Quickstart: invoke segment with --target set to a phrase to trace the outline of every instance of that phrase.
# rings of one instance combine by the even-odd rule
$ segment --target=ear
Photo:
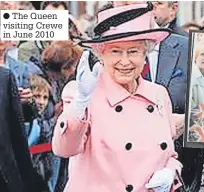
[[[172,16],[176,16],[178,11],[179,6],[178,2],[177,2],[173,3],[173,4],[171,8]]]

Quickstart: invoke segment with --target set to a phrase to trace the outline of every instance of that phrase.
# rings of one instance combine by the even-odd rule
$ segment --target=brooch
[[[160,115],[163,116],[163,105],[160,100],[157,100],[156,106]]]

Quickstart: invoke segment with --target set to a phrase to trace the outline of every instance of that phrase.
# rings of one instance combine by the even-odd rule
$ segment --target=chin
[[[121,85],[125,85],[129,84],[133,82],[133,78],[120,78],[116,80],[116,84],[117,83]]]

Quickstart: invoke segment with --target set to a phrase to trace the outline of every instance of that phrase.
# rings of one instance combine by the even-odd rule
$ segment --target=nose
[[[41,106],[44,104],[44,99],[42,98],[40,98],[39,101],[38,101]]]
[[[130,61],[128,56],[127,53],[124,53],[122,56],[121,60],[121,64],[125,66],[126,65],[130,64]]]

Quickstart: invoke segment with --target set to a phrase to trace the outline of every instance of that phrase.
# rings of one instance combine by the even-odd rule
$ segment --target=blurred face
[[[166,25],[173,20],[176,15],[177,10],[177,6],[176,4],[171,6],[169,6],[168,2],[164,1],[156,1],[154,2],[153,3],[154,7],[153,12],[154,18],[157,24],[162,27]]]
[[[44,9],[47,10],[65,10],[64,6],[62,5],[57,6],[59,7],[55,7],[50,4]]]
[[[102,62],[103,60],[105,70],[106,70],[115,82],[123,86],[127,86],[134,82],[134,80],[138,78],[140,75],[143,69],[145,58],[146,52],[145,48],[144,41],[129,41],[127,42],[117,42],[109,44],[106,44],[104,50],[103,54],[101,54]]]
[[[204,50],[202,51],[201,51],[196,59],[196,64],[200,69],[204,70]]]
[[[49,98],[49,93],[48,89],[47,91],[44,90],[40,92],[36,90],[33,90],[33,96],[37,106],[38,112],[40,115],[45,110],[48,104]]]
[[[8,41],[0,40],[0,58],[3,59],[5,51],[10,47],[12,47],[16,45],[16,42],[12,41]]]
[[[199,27],[193,26],[188,27],[184,28],[184,32],[185,30],[188,34],[189,32],[189,30],[199,30]]]
[[[129,5],[134,4],[145,3],[145,1],[112,1],[112,5],[115,7]]]

